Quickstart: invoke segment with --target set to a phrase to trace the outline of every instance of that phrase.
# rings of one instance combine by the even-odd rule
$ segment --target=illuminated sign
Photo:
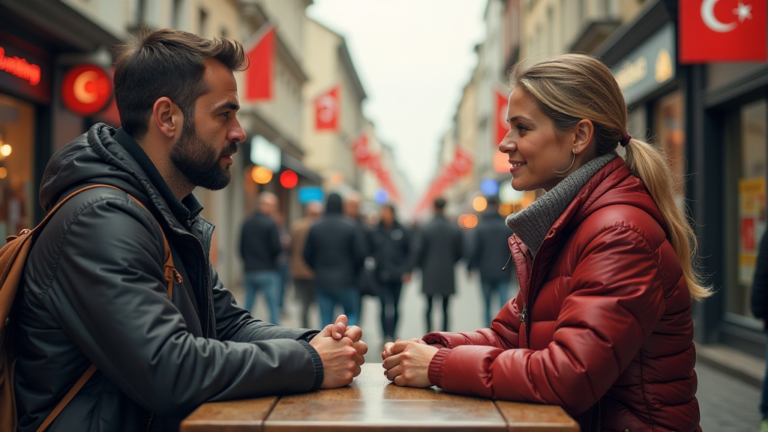
[[[0,46],[0,71],[4,71],[29,82],[31,85],[35,85],[39,83],[41,78],[41,69],[38,65],[29,63],[26,59],[14,56],[12,57],[5,56],[5,49]]]
[[[280,148],[275,145],[262,136],[256,135],[251,140],[251,146],[250,159],[253,164],[260,165],[267,168],[273,172],[279,172],[281,165],[281,158],[282,154]]]
[[[94,114],[104,109],[111,100],[112,92],[112,84],[109,75],[101,68],[95,65],[80,65],[72,68],[65,75],[62,82],[62,99],[65,106],[74,113],[85,116]]]

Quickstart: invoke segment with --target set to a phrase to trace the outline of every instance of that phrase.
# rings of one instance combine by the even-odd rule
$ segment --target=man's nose
[[[245,132],[237,119],[235,126],[230,130],[227,138],[231,142],[235,142],[240,143],[245,142],[247,136]]]

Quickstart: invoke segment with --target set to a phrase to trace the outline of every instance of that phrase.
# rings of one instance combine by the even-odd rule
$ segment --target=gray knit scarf
[[[506,223],[528,248],[533,255],[538,249],[550,229],[583,187],[597,172],[619,155],[615,152],[611,152],[588,162],[569,175],[553,188],[535,201],[527,208],[519,212],[511,214],[506,218]]]

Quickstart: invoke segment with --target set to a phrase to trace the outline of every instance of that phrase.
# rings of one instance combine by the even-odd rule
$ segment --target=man
[[[202,208],[191,192],[197,186],[217,190],[229,184],[232,156],[246,137],[235,115],[239,107],[233,70],[245,70],[247,60],[240,44],[226,40],[208,40],[175,29],[141,33],[136,42],[123,45],[115,66],[114,89],[123,129],[115,130],[100,123],[53,155],[44,173],[40,194],[41,205],[48,211],[64,196],[89,184],[110,184],[121,190],[97,188],[79,194],[61,207],[38,237],[26,263],[19,309],[19,354],[15,376],[20,431],[34,431],[91,364],[99,368],[47,430],[52,431],[97,430],[176,430],[184,417],[204,402],[300,392],[349,384],[359,369],[366,348],[354,326],[341,338],[345,319],[322,331],[284,329],[255,319],[236,305],[230,292],[224,287],[208,258],[213,226],[199,215]],[[177,279],[171,299],[165,286],[163,232],[168,241],[181,279]],[[149,212],[134,202],[128,194],[144,204]]]
[[[382,205],[380,222],[372,234],[372,254],[376,263],[376,275],[379,297],[381,305],[381,320],[384,342],[393,342],[399,316],[399,301],[403,283],[410,281],[410,255],[411,239],[409,231],[397,221],[395,208],[393,204]]]
[[[442,299],[443,319],[442,331],[449,331],[449,316],[448,312],[450,296],[455,293],[455,284],[454,265],[462,256],[463,241],[460,228],[447,220],[444,214],[446,200],[442,198],[436,198],[433,203],[434,219],[420,229],[413,248],[413,267],[419,267],[422,271],[422,289],[427,297],[426,322],[428,332],[432,331],[432,308],[435,297],[439,295]]]
[[[471,252],[467,266],[470,271],[474,269],[479,270],[484,301],[484,315],[487,328],[491,326],[491,317],[496,315],[492,311],[492,299],[495,295],[499,301],[499,310],[509,298],[509,290],[511,279],[515,274],[514,265],[505,265],[511,256],[507,241],[512,232],[506,224],[503,217],[498,213],[498,197],[491,196],[487,198],[487,210],[482,213],[480,222],[474,230],[474,239]]]
[[[359,271],[357,286],[359,293],[359,303],[358,310],[362,311],[362,296],[366,295],[373,296],[377,294],[377,289],[375,281],[375,277],[372,271],[373,261],[369,259],[372,252],[372,232],[365,219],[360,213],[360,207],[361,199],[359,194],[355,193],[349,193],[343,197],[343,212],[360,230],[362,234],[365,258],[363,267]]]
[[[259,290],[264,293],[270,313],[270,319],[273,324],[278,324],[280,315],[280,298],[282,294],[280,287],[280,277],[277,266],[277,258],[283,250],[277,225],[271,216],[277,211],[278,199],[272,192],[263,192],[258,196],[257,211],[243,225],[241,232],[240,245],[240,250],[245,269],[245,284],[246,292],[245,307],[253,313],[255,308],[254,301]]]
[[[309,309],[311,305],[315,300],[315,291],[314,284],[315,274],[303,258],[303,252],[308,234],[312,225],[317,222],[322,214],[322,203],[315,201],[311,201],[306,206],[305,213],[305,217],[295,222],[291,229],[290,235],[292,240],[290,252],[291,266],[291,273],[296,293],[301,305],[301,312],[302,326],[307,328],[310,327],[309,322]]]
[[[356,325],[359,321],[360,309],[359,290],[357,286],[359,272],[365,258],[365,252],[362,232],[353,222],[342,214],[342,200],[339,194],[331,193],[327,200],[325,213],[321,220],[312,226],[309,232],[303,254],[306,261],[316,274],[315,283],[316,294],[322,323],[332,323],[335,304],[342,305],[351,325]]]

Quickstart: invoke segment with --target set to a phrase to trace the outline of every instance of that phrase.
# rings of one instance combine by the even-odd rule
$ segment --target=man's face
[[[234,163],[232,157],[237,151],[237,144],[244,141],[246,136],[236,117],[239,107],[236,82],[233,73],[221,63],[208,58],[203,78],[209,91],[198,98],[195,102],[194,117],[184,119],[181,135],[171,150],[170,159],[191,184],[212,190],[223,189],[231,180],[230,166]]]

